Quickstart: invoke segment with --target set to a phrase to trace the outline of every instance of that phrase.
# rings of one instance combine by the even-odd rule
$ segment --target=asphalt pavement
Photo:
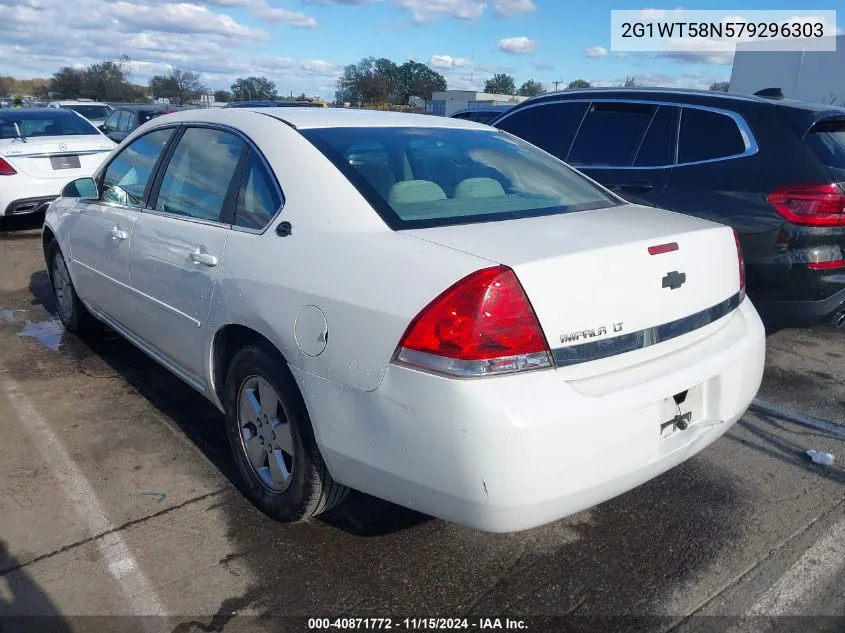
[[[306,524],[280,525],[260,513],[239,493],[219,411],[115,334],[83,340],[64,332],[55,317],[36,224],[18,222],[0,236],[0,632],[37,622],[16,616],[51,616],[38,622],[38,630],[75,630],[262,631],[307,630],[309,618],[392,618],[393,629],[433,628],[405,617],[467,618],[470,628],[481,628],[487,617],[536,630],[671,630],[804,631],[845,630],[845,354],[845,329],[785,330],[769,335],[766,373],[757,404],[728,434],[696,457],[647,484],[592,509],[543,527],[515,534],[491,535],[462,528],[357,493],[333,512]],[[836,454],[833,466],[813,464],[805,454],[811,448]]]

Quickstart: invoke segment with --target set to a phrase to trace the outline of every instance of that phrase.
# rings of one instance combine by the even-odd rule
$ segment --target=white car
[[[320,108],[188,110],[149,121],[126,139],[93,178],[75,182],[49,207],[43,232],[44,251],[61,321],[73,332],[105,322],[220,408],[246,492],[261,509],[282,521],[308,518],[340,502],[349,487],[480,531],[516,531],[554,521],[631,489],[698,453],[730,429],[748,407],[761,384],[765,354],[763,326],[745,291],[743,263],[732,228],[680,214],[629,204],[548,154],[510,135],[474,122],[435,116]]]
[[[58,109],[21,108],[0,111],[0,217],[35,213],[44,210],[49,203],[57,197],[69,180],[85,176],[91,176],[103,160],[116,145],[85,119],[74,112]]]
[[[107,104],[88,100],[80,100],[76,101],[51,101],[47,107],[68,109],[76,112],[86,118],[93,124],[98,127],[104,123],[114,109]]]

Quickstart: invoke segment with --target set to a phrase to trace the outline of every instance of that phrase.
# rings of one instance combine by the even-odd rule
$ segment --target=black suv
[[[120,143],[133,131],[151,119],[162,115],[182,110],[183,108],[173,106],[153,104],[149,105],[135,105],[123,106],[116,108],[99,128],[103,133],[116,143]]]
[[[746,264],[748,293],[768,327],[801,327],[829,321],[838,326],[845,322],[845,108],[709,91],[636,88],[572,90],[547,94],[520,103],[489,124],[527,140],[572,165],[630,202],[655,206],[720,222],[734,227],[740,236]]]

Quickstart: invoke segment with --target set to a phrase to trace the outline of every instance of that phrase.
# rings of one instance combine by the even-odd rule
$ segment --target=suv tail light
[[[833,183],[822,185],[801,185],[779,188],[768,195],[768,201],[780,215],[793,224],[812,226],[845,226],[845,192],[839,184]]]
[[[18,172],[6,161],[0,157],[0,176],[14,175]]]
[[[410,324],[399,344],[394,360],[400,363],[457,377],[475,377],[552,367],[549,347],[533,308],[515,274],[509,267],[497,266],[476,271],[453,285],[430,303]]]
[[[745,297],[746,285],[746,274],[742,249],[738,232],[733,228],[733,232],[736,245],[738,262],[739,283],[741,300]]]

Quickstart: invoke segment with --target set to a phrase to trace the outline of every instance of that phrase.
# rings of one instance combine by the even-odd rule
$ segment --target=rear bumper
[[[43,210],[49,202],[57,198],[66,184],[74,179],[74,175],[64,178],[34,178],[18,174],[11,176],[3,176],[0,182],[0,216],[23,215]]]
[[[765,354],[764,328],[751,302],[746,300],[707,338],[637,366],[590,378],[566,381],[558,369],[474,380],[453,380],[391,364],[378,390],[364,393],[292,368],[306,401],[320,449],[334,479],[355,489],[462,525],[490,532],[511,532],[538,526],[586,509],[633,488],[693,456],[726,432],[743,414],[760,388]],[[660,438],[663,401],[693,386],[702,387],[702,414],[692,425],[665,439]]]
[[[824,299],[815,301],[801,300],[774,300],[754,299],[754,304],[758,310],[762,319],[767,325],[777,327],[810,327],[826,322],[836,313],[845,309],[845,288]]]

